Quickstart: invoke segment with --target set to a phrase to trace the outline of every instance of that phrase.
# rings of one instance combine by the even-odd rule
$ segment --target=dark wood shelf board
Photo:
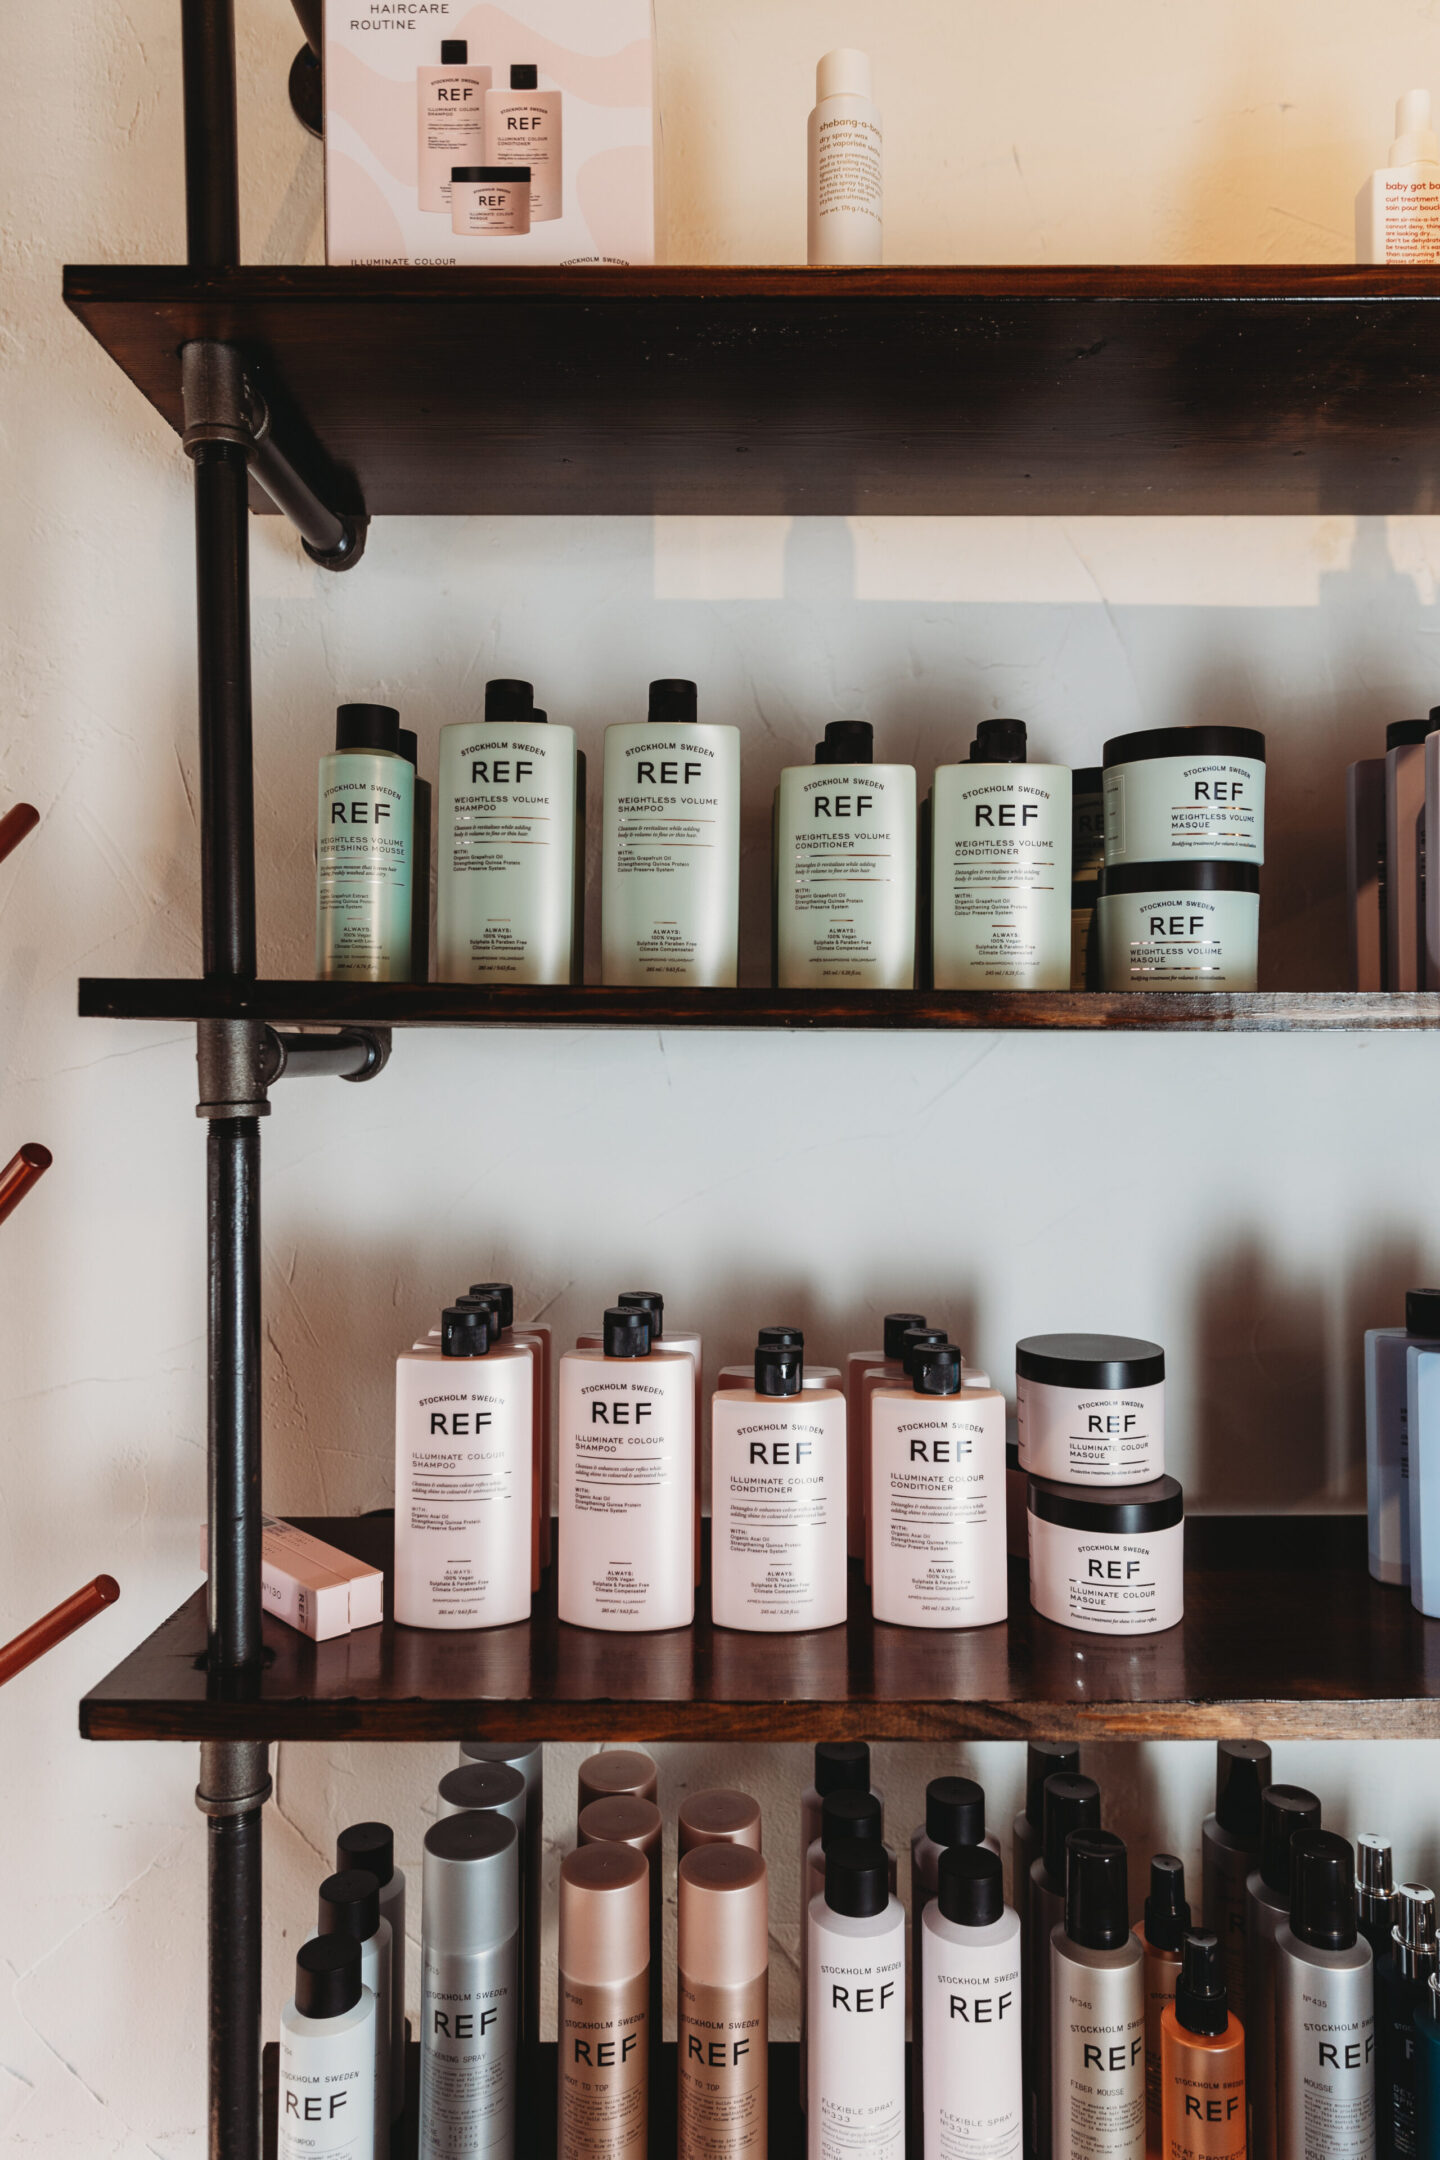
[[[1440,277],[1433,269],[1289,266],[1001,268],[901,267],[869,271],[749,268],[459,270],[245,269],[225,272],[117,264],[65,270],[65,301],[159,413],[180,428],[180,346],[192,338],[227,339],[244,348],[271,408],[277,437],[336,508],[379,514],[1366,514],[1433,513],[1440,505],[1440,432],[1434,417],[1433,358]],[[492,356],[477,394],[476,354]]]
[[[704,1584],[693,1629],[626,1637],[559,1625],[552,1578],[541,1590],[531,1622],[500,1631],[449,1634],[382,1625],[318,1646],[269,1618],[263,1622],[267,1665],[251,1687],[212,1687],[204,1670],[205,1614],[202,1588],[81,1702],[80,1731],[92,1739],[440,1740],[479,1736],[563,1740],[628,1735],[692,1740],[937,1739],[963,1738],[1440,1737],[1440,1623],[1421,1620],[1404,1592],[1377,1586],[1366,1573],[1364,1519],[1345,1517],[1209,1517],[1188,1524],[1187,1618],[1167,1634],[1117,1641],[1074,1633],[1037,1618],[1028,1607],[1023,1567],[1012,1566],[1009,1624],[962,1634],[874,1625],[863,1584],[852,1570],[848,1626],[805,1636],[758,1636],[712,1627]],[[387,1516],[301,1520],[307,1530],[388,1569],[393,1532]]]
[[[262,1020],[276,1025],[503,1026],[767,1029],[1144,1030],[1246,1032],[1344,1032],[1440,1028],[1440,992],[1359,993],[1338,991],[1181,993],[864,991],[823,993],[746,988],[735,990],[640,990],[598,986],[481,989],[463,985],[403,983],[377,985],[270,979],[242,986],[204,980],[81,978],[79,985],[80,1017],[185,1022],[217,1018]]]

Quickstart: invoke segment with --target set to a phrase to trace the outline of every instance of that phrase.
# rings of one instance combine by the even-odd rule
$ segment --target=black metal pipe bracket
[[[196,1808],[211,1818],[222,1819],[258,1809],[272,1796],[272,1781],[269,1769],[269,1743],[261,1741],[201,1741],[200,1780],[195,1793]]]
[[[391,1054],[391,1031],[387,1028],[345,1028],[329,1031],[280,1031],[266,1026],[263,1056],[267,1086],[285,1077],[330,1076],[357,1083],[370,1080],[384,1070]]]
[[[196,1116],[203,1119],[256,1118],[269,1115],[266,1037],[272,1032],[261,1022],[218,1020],[203,1020],[197,1023],[197,1059],[199,1087]]]

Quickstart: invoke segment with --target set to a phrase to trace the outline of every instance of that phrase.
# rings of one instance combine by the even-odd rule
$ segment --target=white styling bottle
[[[362,1982],[375,1999],[376,2015],[373,2027],[375,2100],[374,2160],[388,2160],[391,2124],[400,2111],[390,2095],[390,2080],[393,1985],[393,1937],[388,1922],[381,1916],[378,1879],[364,1869],[346,1869],[323,1880],[318,1893],[318,1925],[313,1940],[323,1936],[344,1936],[355,1941],[360,1948]]]
[[[375,2046],[376,2002],[361,1980],[361,1946],[348,1936],[325,1936],[308,1940],[297,1953],[295,1992],[280,2016],[277,2160],[373,2160],[376,2139]]]
[[[1072,777],[1066,766],[1027,763],[1025,722],[1003,718],[980,721],[969,763],[939,766],[933,782],[931,923],[933,985],[944,990],[1064,990],[1071,984]]]
[[[391,1930],[390,2010],[391,2036],[390,2079],[390,2112],[392,2120],[399,2118],[405,2103],[406,2017],[406,1878],[394,1863],[394,1834],[389,1825],[371,1820],[349,1826],[337,1836],[335,1862],[337,1874],[360,1869],[374,1876],[379,1888],[379,1911]]]
[[[867,722],[829,722],[811,765],[781,770],[776,825],[777,984],[782,989],[909,989],[914,986],[916,931],[916,778],[913,766],[875,763],[872,725]]]
[[[918,1964],[924,2033],[922,2151],[932,2160],[963,2151],[968,2160],[1013,2160],[1020,2150],[1023,2106],[1020,1927],[1018,1915],[1004,1903],[1002,1863],[998,1854],[984,1845],[948,1847],[940,1854],[937,1895],[915,1919],[921,1942]]]
[[[816,104],[808,123],[808,187],[807,262],[813,266],[877,266],[883,261],[883,136],[881,116],[874,102],[871,63],[865,52],[840,48],[825,55],[816,66]]]
[[[905,2148],[905,1915],[890,1887],[889,1860],[881,1843],[840,1840],[827,1849],[824,1889],[809,1902],[809,1954],[807,2160],[902,2160]]]

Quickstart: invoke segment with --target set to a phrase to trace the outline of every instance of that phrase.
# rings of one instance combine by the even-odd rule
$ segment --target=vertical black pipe
[[[209,1384],[208,1513],[210,1548],[208,1623],[211,1670],[218,1678],[256,1668],[260,1655],[261,1472],[260,1467],[260,1144],[257,1118],[210,1119],[207,1140],[209,1278]]]
[[[260,2160],[261,1810],[258,1806],[234,1817],[211,1818],[208,1824],[209,2026],[209,2150],[213,2160]]]
[[[240,444],[216,441],[198,444],[194,451],[199,696],[203,938],[205,975],[254,978],[256,969],[254,840],[248,565],[247,458]]]
[[[187,244],[187,261],[192,268],[228,268],[240,261],[236,84],[233,0],[181,0]]]

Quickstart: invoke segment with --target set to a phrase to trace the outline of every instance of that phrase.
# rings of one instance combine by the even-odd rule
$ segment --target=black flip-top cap
[[[650,1316],[652,1344],[660,1340],[663,1334],[664,1299],[661,1293],[653,1291],[633,1291],[618,1294],[617,1304],[621,1309],[642,1310]]]
[[[803,1354],[792,1346],[762,1345],[756,1348],[754,1363],[754,1386],[757,1393],[767,1396],[786,1397],[800,1395],[803,1385]]]
[[[1272,1781],[1272,1753],[1267,1743],[1244,1740],[1222,1740],[1217,1743],[1215,1815],[1221,1828],[1258,1850],[1261,1834],[1263,1793]]]
[[[1332,1831],[1316,1830],[1297,1834],[1290,1847],[1291,1874],[1289,1920],[1293,1936],[1313,1947],[1333,1951],[1352,1948],[1358,1935],[1354,1855],[1350,1842]]]
[[[948,1336],[945,1328],[910,1327],[902,1332],[900,1359],[902,1370],[907,1377],[911,1376],[913,1369],[912,1363],[914,1352],[921,1347],[939,1347],[948,1343]]]
[[[926,1833],[932,1842],[943,1847],[981,1845],[985,1836],[985,1798],[983,1788],[974,1780],[961,1776],[942,1776],[928,1782],[926,1789]]]
[[[826,1856],[825,1899],[828,1908],[849,1917],[870,1917],[886,1912],[889,1899],[889,1860],[883,1844],[843,1839],[828,1848]]]
[[[442,1314],[440,1344],[442,1356],[449,1358],[484,1357],[492,1344],[488,1312],[484,1309],[454,1306],[445,1308]]]
[[[916,1394],[944,1397],[960,1394],[963,1384],[963,1366],[961,1352],[957,1346],[944,1343],[933,1345],[917,1345],[910,1357],[910,1377]]]
[[[874,728],[868,721],[838,720],[826,724],[823,740],[815,745],[814,760],[815,764],[868,764],[874,762]]]
[[[814,1787],[822,1797],[841,1790],[869,1791],[871,1769],[869,1744],[862,1741],[849,1741],[830,1743],[816,1743],[814,1751]]]
[[[484,720],[487,725],[522,725],[529,721],[533,713],[534,699],[533,685],[527,680],[498,678],[486,682],[484,701]]]
[[[883,1348],[886,1361],[899,1362],[903,1352],[905,1332],[913,1328],[924,1328],[927,1324],[925,1315],[915,1312],[899,1312],[885,1314],[883,1325]]]
[[[1094,1780],[1077,1772],[1049,1776],[1043,1788],[1042,1815],[1042,1839],[1046,1872],[1051,1881],[1064,1889],[1066,1842],[1071,1832],[1081,1829],[1098,1830],[1100,1823],[1100,1791]]]
[[[1440,1289],[1422,1288],[1407,1291],[1405,1301],[1405,1324],[1407,1335],[1428,1339],[1440,1339]]]
[[[1015,718],[1001,717],[979,721],[971,753],[971,761],[978,763],[1025,763],[1027,759],[1027,731],[1025,722]]]
[[[883,1838],[883,1812],[880,1798],[869,1791],[841,1790],[826,1795],[822,1804],[820,1839],[822,1849],[827,1855],[836,1842],[847,1840],[880,1845]]]
[[[361,1822],[347,1827],[338,1834],[336,1845],[336,1871],[364,1870],[373,1875],[381,1889],[390,1882],[394,1873],[394,1839],[391,1827],[381,1822]]]
[[[651,725],[682,725],[696,723],[698,707],[698,688],[693,680],[675,678],[654,679],[649,685],[647,719]]]
[[[1203,724],[1195,726],[1175,726],[1135,731],[1106,742],[1102,750],[1105,768],[1156,758],[1174,757],[1233,756],[1265,761],[1265,736],[1259,731],[1236,726]]]
[[[650,1354],[652,1335],[650,1314],[644,1308],[607,1308],[603,1320],[603,1352],[607,1358],[644,1358]]]
[[[341,2016],[360,2001],[362,1986],[362,1963],[360,1942],[349,1934],[321,1934],[301,1945],[296,1957],[295,2002],[298,2011],[309,2018],[324,2019]]]
[[[397,749],[402,758],[418,771],[418,739],[415,731],[401,728],[397,733]]]
[[[1003,1869],[999,1855],[984,1845],[953,1845],[942,1852],[939,1860],[937,1901],[941,1915],[951,1923],[971,1927],[989,1926],[1001,1918],[1004,1911]]]
[[[349,1868],[324,1879],[319,1888],[317,1926],[321,1936],[336,1934],[347,1935],[358,1941],[366,1941],[377,1932],[380,1920],[379,1883],[374,1874],[365,1869]]]
[[[441,65],[462,65],[468,63],[468,41],[460,38],[441,41]]]
[[[1386,729],[1386,750],[1423,742],[1435,723],[1433,717],[1424,719],[1408,719],[1388,723]]]
[[[534,89],[538,87],[538,69],[536,64],[512,64],[510,68],[510,89]]]
[[[496,1305],[502,1327],[508,1328],[513,1324],[514,1312],[514,1300],[513,1287],[509,1282],[473,1282],[469,1287],[469,1297],[492,1300]]]
[[[1090,1390],[1114,1391],[1154,1384],[1164,1380],[1164,1353],[1162,1347],[1144,1339],[1080,1333],[1059,1333],[1022,1339],[1016,1346],[1016,1377],[1075,1391]]]
[[[1265,1884],[1278,1895],[1288,1898],[1291,1885],[1291,1841],[1301,1832],[1319,1831],[1321,1824],[1321,1802],[1312,1792],[1298,1786],[1271,1783],[1262,1796],[1260,1863],[1259,1871]]]
[[[1218,1937],[1208,1930],[1192,1930],[1186,1933],[1181,1948],[1181,1969],[1176,1982],[1175,2007],[1177,2021],[1184,2028],[1202,2036],[1214,2036],[1225,2032],[1229,2016],[1223,1957]]]
[[[794,1348],[804,1351],[804,1331],[799,1328],[780,1325],[762,1326],[757,1332],[757,1346]]]
[[[1029,1742],[1027,1746],[1025,1815],[1038,1842],[1043,1828],[1045,1782],[1052,1776],[1074,1774],[1079,1772],[1080,1750],[1075,1744],[1048,1742]]]
[[[1157,1948],[1172,1951],[1179,1950],[1184,1936],[1190,1925],[1191,1915],[1185,1892],[1183,1862],[1173,1854],[1153,1855],[1150,1864],[1150,1885],[1144,1908],[1144,1929],[1146,1938]]]
[[[1129,1940],[1127,1852],[1124,1843],[1116,1834],[1096,1829],[1073,1830],[1066,1841],[1066,1932],[1080,1946],[1100,1950],[1117,1948]]]
[[[340,752],[374,750],[399,753],[399,710],[386,705],[366,703],[348,703],[337,707],[336,734],[336,750]]]

